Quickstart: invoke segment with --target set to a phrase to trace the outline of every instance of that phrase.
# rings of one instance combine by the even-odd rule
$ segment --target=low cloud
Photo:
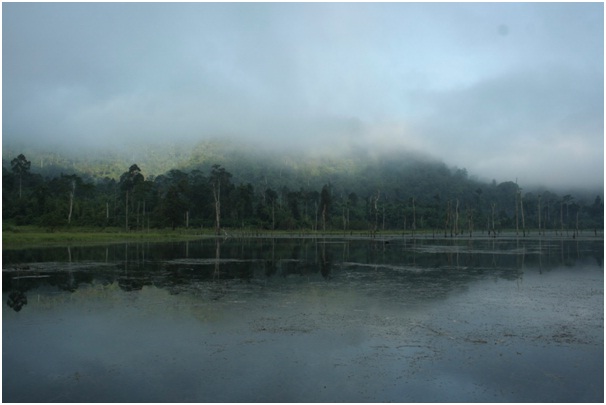
[[[220,137],[238,138],[261,149],[290,148],[311,153],[342,152],[362,148],[415,150],[443,159],[446,163],[467,168],[473,175],[505,181],[519,176],[530,183],[603,185],[603,4],[588,4],[142,4],[97,3],[93,4],[4,3],[3,9],[3,143],[20,142],[97,148],[142,143],[177,142],[185,143]]]

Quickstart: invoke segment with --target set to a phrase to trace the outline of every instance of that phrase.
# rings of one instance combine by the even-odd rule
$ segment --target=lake
[[[604,239],[539,237],[530,238],[414,239],[398,237],[370,239],[335,238],[207,238],[192,242],[112,244],[103,246],[59,247],[3,251],[2,367],[3,402],[604,402]]]

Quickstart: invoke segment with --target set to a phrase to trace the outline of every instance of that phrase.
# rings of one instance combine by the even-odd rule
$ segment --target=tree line
[[[603,202],[599,195],[589,202],[569,194],[561,196],[549,191],[525,192],[515,181],[485,183],[469,178],[465,169],[450,170],[443,165],[426,164],[404,169],[394,162],[365,170],[364,175],[343,173],[316,187],[307,182],[296,188],[260,182],[237,182],[228,169],[215,163],[207,170],[194,169],[187,171],[174,169],[157,176],[145,176],[137,164],[131,164],[118,179],[107,177],[87,181],[76,174],[45,176],[31,171],[31,162],[21,154],[10,161],[10,167],[3,167],[3,222],[9,225],[38,225],[52,230],[66,226],[119,227],[129,231],[144,231],[157,228],[213,229],[219,235],[227,229],[311,231],[366,231],[373,233],[380,231],[404,231],[412,233],[422,230],[445,236],[470,235],[479,232],[495,235],[504,229],[513,230],[523,236],[530,232],[549,232],[575,235],[582,231],[596,232],[603,229]]]

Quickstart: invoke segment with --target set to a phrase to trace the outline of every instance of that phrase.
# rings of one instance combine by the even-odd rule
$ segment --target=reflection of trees
[[[275,258],[275,240],[273,237],[271,240],[271,258],[269,259],[264,260],[264,266],[265,270],[264,272],[266,276],[268,278],[276,274],[277,270],[277,264]],[[263,251],[263,249],[260,250]]]
[[[320,270],[322,277],[326,279],[331,279],[330,274],[332,266],[332,259],[329,251],[327,254],[326,243],[322,243],[321,252]]]
[[[277,263],[273,260],[265,260],[264,263],[264,273],[267,279],[275,275],[277,271]]]
[[[59,276],[61,277],[55,277],[54,279],[58,288],[65,291],[71,292],[75,292],[78,288],[78,283],[75,278],[74,274],[70,271]]]
[[[23,306],[27,304],[27,297],[23,291],[16,290],[10,292],[8,296],[7,305],[17,312],[21,310]]]
[[[140,290],[147,285],[152,285],[149,279],[142,277],[120,277],[118,280],[118,284],[121,289],[125,291],[136,291]]]
[[[221,257],[221,240],[217,237],[215,240],[215,257],[214,264],[213,279],[214,283],[212,284],[213,300],[218,300],[222,298],[226,294],[225,287],[223,283],[218,283],[221,279],[220,265]],[[217,224],[217,233],[219,229]],[[218,222],[218,215],[217,220]]]
[[[138,291],[147,285],[151,285],[151,280],[144,266],[142,266],[145,262],[145,244],[136,244],[134,251],[129,255],[129,243],[124,243],[124,272],[118,279],[118,286],[125,291]]]
[[[215,253],[214,270],[213,279],[217,280],[220,279],[220,266],[221,242],[219,238],[215,238]]]
[[[594,262],[603,267],[603,242],[553,239],[546,238],[517,240],[487,239],[435,241],[416,238],[412,243],[402,240],[391,240],[389,244],[377,241],[350,240],[345,243],[326,243],[313,239],[257,239],[253,240],[221,239],[208,239],[191,243],[143,244],[139,246],[112,245],[96,248],[71,248],[66,255],[65,247],[9,254],[15,263],[30,263],[30,266],[5,264],[3,275],[3,291],[9,294],[7,305],[16,310],[21,310],[26,303],[25,293],[29,290],[49,285],[63,291],[75,292],[81,285],[93,284],[114,285],[125,291],[139,291],[146,285],[162,288],[174,293],[203,290],[212,296],[222,296],[236,290],[233,286],[243,282],[264,286],[270,278],[274,284],[285,282],[287,278],[296,282],[340,278],[342,269],[348,272],[356,272],[356,278],[369,283],[378,282],[374,268],[407,288],[415,288],[420,283],[429,282],[441,291],[449,291],[473,280],[486,276],[511,280],[520,279],[524,270],[539,268],[544,272],[557,267]],[[96,267],[83,264],[92,258],[97,263]],[[393,290],[394,297],[403,293]]]

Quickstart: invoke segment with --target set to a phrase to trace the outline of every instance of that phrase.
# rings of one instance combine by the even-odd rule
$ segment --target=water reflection
[[[17,312],[21,310],[23,306],[27,304],[27,296],[26,298],[24,291],[14,290],[8,294],[8,298],[7,305],[12,308]]]
[[[93,247],[53,248],[4,252],[3,273],[3,367],[11,372],[2,374],[5,402],[392,402],[603,402],[603,241],[547,239],[506,240],[314,239],[207,239],[189,242],[122,244]]]
[[[403,290],[411,300],[440,296],[464,287],[466,283],[485,277],[521,280],[526,269],[535,268],[540,272],[547,272],[556,267],[593,263],[603,266],[603,244],[602,240],[526,239],[500,240],[496,239],[426,240],[421,239],[351,240],[323,239],[205,239],[191,242],[151,243],[131,243],[97,246],[3,251],[3,291],[8,293],[7,305],[16,311],[22,310],[27,303],[27,291],[54,287],[59,291],[74,292],[83,286],[116,284],[124,291],[138,291],[149,285],[164,289],[173,294],[199,292],[204,288],[211,292],[210,299],[219,300],[229,294],[229,285],[234,282],[261,285],[312,281],[351,285],[372,294],[373,287],[381,283],[381,292],[391,299],[402,299]]]

